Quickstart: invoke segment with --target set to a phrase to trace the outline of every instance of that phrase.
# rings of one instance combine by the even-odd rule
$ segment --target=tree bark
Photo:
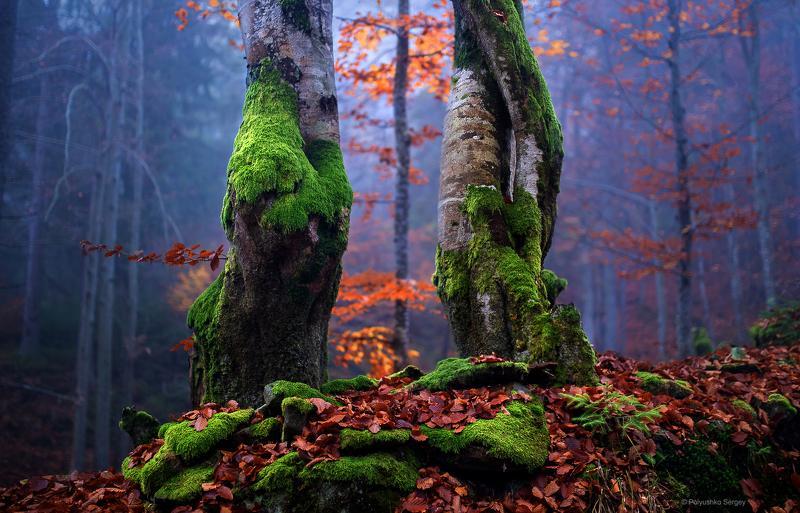
[[[2,219],[2,213],[4,205],[5,190],[8,162],[11,151],[11,103],[17,19],[18,0],[9,0],[3,8],[3,12],[0,18],[0,46],[3,50],[0,54],[0,219]]]
[[[756,227],[759,249],[762,265],[761,277],[767,307],[773,307],[777,301],[772,266],[773,262],[772,249],[772,236],[769,224],[770,214],[767,178],[762,156],[763,150],[759,123],[760,119],[760,104],[759,100],[761,92],[760,83],[761,62],[760,47],[761,38],[757,8],[755,1],[746,8],[752,34],[748,37],[739,37],[748,74],[748,113],[750,144],[750,157],[751,167],[754,174],[754,193],[755,205],[758,218]]]
[[[604,320],[604,331],[603,350],[619,351],[619,335],[618,331],[619,323],[619,315],[616,290],[618,286],[616,272],[611,262],[606,262],[603,267],[603,284]]]
[[[729,280],[731,291],[731,298],[733,314],[734,342],[742,342],[743,337],[742,334],[746,333],[743,319],[742,306],[743,291],[741,277],[740,250],[736,231],[730,229],[726,234],[726,242],[729,262],[730,274]],[[724,186],[725,201],[730,204],[734,204],[735,198],[734,190],[732,185],[729,183]]]
[[[397,169],[395,201],[394,237],[396,268],[396,280],[407,280],[409,276],[408,259],[409,201],[410,148],[411,144],[408,128],[407,99],[409,56],[409,40],[407,27],[405,23],[409,14],[409,0],[398,0],[398,19],[400,23],[397,34],[396,63],[393,90],[394,131],[397,160]],[[410,319],[407,301],[397,300],[395,304],[395,323],[392,347],[394,351],[397,367],[404,367],[408,362],[409,323]]]
[[[680,234],[682,255],[678,263],[678,303],[676,321],[676,332],[679,356],[685,356],[691,353],[691,341],[692,281],[691,268],[693,239],[694,235],[692,227],[692,204],[688,171],[688,140],[685,123],[685,110],[681,96],[680,46],[681,38],[680,9],[678,0],[667,0],[670,29],[668,44],[671,55],[667,61],[670,75],[669,84],[669,95],[670,109],[675,142],[675,167],[677,182],[677,221]]]
[[[50,95],[49,80],[46,76],[41,79],[40,92],[36,122],[36,132],[37,138],[34,155],[31,177],[30,199],[27,210],[27,250],[25,292],[22,323],[22,334],[19,350],[21,356],[31,356],[38,352],[40,343],[39,306],[40,301],[39,294],[41,271],[41,248],[39,238],[42,220],[43,182],[46,154],[43,139],[50,125],[49,120]]]
[[[239,14],[248,67],[248,87],[241,125],[228,167],[228,184],[221,217],[231,245],[224,271],[191,307],[187,321],[197,337],[196,352],[192,360],[191,385],[194,402],[234,400],[249,406],[261,404],[264,385],[282,378],[316,386],[326,379],[328,322],[341,275],[341,257],[346,247],[352,192],[344,170],[339,141],[338,116],[334,82],[330,0],[246,0],[240,3]]]
[[[436,284],[451,324],[455,342],[462,355],[489,353],[531,362],[558,361],[556,380],[564,382],[594,382],[594,353],[580,326],[580,316],[574,307],[553,306],[555,277],[541,267],[552,238],[563,153],[562,135],[543,76],[524,33],[521,5],[509,0],[454,0],[456,42],[453,80],[443,136],[439,205]]]

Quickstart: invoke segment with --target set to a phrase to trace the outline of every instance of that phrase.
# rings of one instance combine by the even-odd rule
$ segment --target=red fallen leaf
[[[543,494],[544,492],[544,496],[549,497],[553,495],[557,492],[559,491],[560,487],[557,481],[553,480],[548,483],[544,489]]]
[[[483,355],[473,356],[469,358],[469,362],[474,365],[482,363],[497,363],[507,361],[503,358],[497,356],[493,353],[489,355]]]
[[[417,484],[417,488],[421,490],[427,490],[433,487],[435,483],[435,479],[432,477],[426,477],[418,479]]]
[[[319,398],[312,398],[308,400],[316,407],[317,414],[321,414],[329,408],[333,406],[328,402],[323,399]]]
[[[468,494],[468,489],[464,486],[456,486],[454,490],[457,495],[463,497],[467,496]]]
[[[208,420],[206,417],[202,416],[198,416],[193,425],[194,429],[199,432],[204,430],[207,426],[208,424]]]
[[[566,465],[560,465],[556,470],[556,474],[561,476],[562,475],[568,474],[573,468],[573,467],[574,466],[565,464]]]
[[[800,474],[795,473],[791,473],[790,480],[792,484],[796,489],[800,490]]]
[[[749,498],[756,498],[762,496],[762,491],[760,485],[755,479],[749,478],[747,479],[741,479],[740,484],[741,488],[745,496]]]
[[[400,510],[403,511],[407,511],[411,513],[422,513],[428,511],[428,502],[426,498],[415,495],[413,495],[406,498],[402,504]]]
[[[202,491],[206,492],[214,490],[221,485],[217,484],[219,483],[209,482],[207,483],[202,483],[201,486]]]
[[[538,499],[543,500],[545,496],[544,495],[543,491],[538,486],[534,485],[533,486],[531,490],[531,493],[534,497]]]
[[[748,437],[747,433],[741,431],[737,431],[731,435],[731,440],[735,443],[739,444],[740,445],[744,444]]]

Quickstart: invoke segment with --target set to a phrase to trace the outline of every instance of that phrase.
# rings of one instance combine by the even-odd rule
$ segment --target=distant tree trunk
[[[664,280],[664,274],[658,270],[654,276],[655,285],[657,316],[657,326],[658,356],[659,360],[666,360],[666,343],[667,313],[666,296]],[[648,203],[648,209],[650,229],[650,239],[657,240],[660,235],[660,227],[658,213],[655,201],[650,200]],[[654,261],[653,266],[659,265],[657,261]]]
[[[761,62],[760,45],[761,40],[758,15],[756,3],[752,2],[747,9],[750,26],[751,36],[739,38],[747,69],[749,90],[748,107],[750,143],[750,157],[751,165],[754,175],[754,194],[756,210],[758,217],[756,229],[762,266],[761,276],[767,307],[773,307],[776,302],[776,294],[772,266],[773,261],[772,252],[772,238],[769,224],[770,215],[767,178],[766,171],[762,156],[763,150],[759,123],[760,119],[760,104],[759,99],[761,94],[760,81]]]
[[[707,333],[713,340],[714,336],[711,314],[710,301],[707,289],[706,280],[705,257],[701,252],[697,257],[697,276],[698,286],[703,313],[703,326],[706,330]]]
[[[669,99],[673,130],[675,139],[675,168],[677,180],[677,220],[680,233],[682,256],[678,263],[678,304],[676,322],[676,331],[679,355],[684,356],[690,354],[691,346],[692,282],[691,269],[693,234],[691,223],[692,205],[688,169],[688,140],[685,123],[685,110],[681,96],[680,45],[681,37],[680,4],[679,0],[667,0],[670,31],[668,46],[671,54],[667,61],[670,74],[669,85]]]
[[[743,338],[742,334],[745,333],[742,310],[742,292],[740,254],[736,231],[729,230],[726,235],[726,240],[729,262],[730,276],[731,299],[734,318],[734,342],[740,342]],[[729,183],[724,186],[725,201],[734,205],[735,198],[733,186]]]
[[[594,287],[594,266],[588,253],[588,250],[583,250],[582,255],[581,262],[583,270],[582,281],[582,295],[583,299],[582,306],[584,330],[590,340],[596,340],[597,333],[595,327],[596,320],[595,295],[596,287]]]
[[[0,61],[0,220],[2,218],[8,162],[11,151],[11,102],[17,18],[18,0],[8,0],[3,7],[3,11],[0,17]]]
[[[395,203],[394,237],[396,268],[396,279],[407,280],[409,276],[408,259],[409,203],[410,139],[408,128],[407,99],[409,56],[409,40],[407,27],[405,23],[409,14],[409,0],[398,0],[398,18],[401,22],[397,32],[396,65],[393,87],[394,131],[397,160],[397,169]],[[410,320],[407,302],[398,299],[395,303],[395,325],[392,347],[395,353],[398,366],[405,366],[408,362],[409,325]]]
[[[800,147],[800,0],[793,0],[793,14],[790,23],[791,23],[790,38],[791,43],[792,83],[792,97],[793,127],[795,144],[795,148]],[[795,151],[794,168],[792,172],[795,198],[800,196],[800,151]],[[795,213],[793,220],[794,233],[795,237],[800,238],[800,215]]]
[[[139,289],[139,266],[130,264],[127,268],[127,315],[122,336],[124,364],[121,375],[121,383],[120,402],[123,407],[133,405],[134,396],[135,360],[138,343]],[[132,22],[133,34],[132,65],[134,73],[133,86],[133,101],[135,120],[134,134],[135,152],[144,159],[144,105],[143,90],[144,72],[143,25],[142,0],[136,0],[133,6],[133,18]],[[132,175],[132,196],[130,204],[130,241],[128,247],[134,250],[140,249],[141,243],[141,231],[143,200],[143,171],[138,162],[132,162],[130,166]],[[130,448],[130,437],[120,436],[120,454],[126,454]]]
[[[338,115],[333,70],[331,0],[280,1],[276,0],[247,0],[240,2],[239,15],[248,66],[248,86],[241,125],[228,167],[228,184],[221,217],[231,245],[224,271],[193,305],[187,319],[198,341],[192,363],[193,402],[235,400],[248,406],[261,404],[264,385],[278,378],[299,381],[315,386],[326,379],[328,324],[341,273],[341,257],[346,247],[352,192],[344,170],[339,141]]]
[[[476,0],[454,0],[456,38],[453,82],[443,136],[438,227],[437,266],[435,280],[453,330],[455,342],[462,355],[489,353],[531,362],[558,361],[557,380],[564,382],[594,382],[594,353],[580,325],[580,316],[574,307],[552,305],[545,280],[553,275],[543,272],[543,260],[551,244],[563,154],[561,128],[555,114],[543,76],[524,33],[521,6],[512,0],[497,0],[490,5]]]
[[[101,263],[101,272],[99,294],[99,310],[97,336],[95,431],[95,468],[106,468],[110,463],[110,438],[112,383],[113,348],[115,320],[115,288],[116,258],[104,258]],[[126,115],[124,92],[125,77],[128,71],[125,48],[121,43],[124,38],[125,27],[128,19],[121,24],[120,33],[115,34],[109,73],[109,105],[107,121],[107,130],[109,145],[109,170],[105,175],[104,186],[106,190],[103,216],[104,222],[103,240],[113,243],[118,240],[119,203],[123,162],[122,144]],[[129,16],[129,12],[121,16]]]
[[[85,464],[89,395],[90,386],[92,379],[93,339],[97,309],[97,298],[99,275],[99,254],[95,252],[86,256],[83,262],[79,329],[76,356],[75,408],[73,426],[73,437],[70,470],[85,470]],[[90,209],[87,226],[87,240],[100,240],[103,214],[104,196],[103,178],[100,172],[93,178]]]
[[[616,273],[612,262],[606,262],[603,267],[603,288],[604,318],[604,340],[603,346],[604,350],[608,350],[619,351],[618,343],[619,339],[618,329],[619,323],[619,317],[616,290],[618,285]]]
[[[41,273],[41,249],[39,237],[42,220],[43,182],[46,154],[43,140],[50,125],[50,95],[49,80],[45,75],[40,82],[40,94],[36,122],[36,132],[37,136],[31,173],[31,180],[30,199],[27,210],[27,239],[25,293],[22,323],[22,335],[19,350],[21,356],[30,356],[38,353],[40,342],[40,328],[38,311],[40,306],[39,292]]]

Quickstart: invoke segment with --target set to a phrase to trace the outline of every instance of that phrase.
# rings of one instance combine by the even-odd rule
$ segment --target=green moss
[[[305,468],[298,473],[301,480],[317,480],[337,482],[348,482],[377,487],[394,489],[404,493],[409,493],[415,488],[418,475],[417,466],[410,461],[399,459],[387,453],[375,453],[362,456],[345,456],[335,461],[324,461],[310,468]]]
[[[166,422],[159,427],[157,437],[163,439],[166,432],[169,429],[173,426],[177,424],[177,422]]]
[[[701,356],[710,354],[713,350],[713,343],[705,328],[699,327],[701,328],[693,328],[692,333],[694,350],[696,355],[700,355]]]
[[[151,459],[142,466],[129,468],[130,458],[128,457],[123,460],[121,468],[124,477],[129,480],[137,484],[145,495],[151,495],[163,485],[168,479],[179,471],[180,467],[180,461],[173,451],[164,444],[159,450]]]
[[[427,389],[433,391],[438,391],[459,388],[468,388],[487,385],[504,384],[515,381],[524,381],[528,373],[527,364],[509,361],[505,362],[472,364],[468,359],[454,358],[448,358],[438,362],[435,370],[413,382],[411,386],[416,389]]]
[[[150,442],[158,436],[159,424],[155,417],[144,411],[139,411],[131,407],[124,407],[122,417],[118,424],[119,428],[127,433],[131,438],[134,445],[139,445]]]
[[[276,440],[280,439],[281,428],[281,424],[280,420],[274,417],[269,417],[249,427],[249,431],[252,436],[258,440]]]
[[[304,0],[279,0],[283,16],[287,19],[286,20],[298,30],[305,32],[310,32],[311,28],[311,23],[307,6]]]
[[[208,340],[213,337],[215,326],[219,319],[220,307],[220,297],[223,287],[225,272],[218,275],[205,291],[201,293],[189,309],[187,317],[187,324],[201,340]]]
[[[757,414],[753,407],[747,402],[740,399],[736,399],[732,401],[732,405],[736,408],[748,414],[752,417],[755,417]]]
[[[306,399],[297,397],[286,397],[281,403],[281,409],[285,417],[289,411],[290,411],[306,415],[312,412],[316,407]]]
[[[197,431],[186,421],[177,424],[165,432],[165,445],[172,449],[184,462],[191,463],[205,456],[222,442],[226,440],[250,420],[253,414],[252,408],[229,413],[221,412],[212,416],[207,425],[202,431]]]
[[[338,379],[327,382],[320,386],[320,391],[325,394],[336,395],[351,391],[361,391],[376,388],[378,381],[365,375],[360,375],[353,378],[345,379]]]
[[[294,486],[294,481],[305,465],[305,461],[301,459],[297,452],[291,452],[281,457],[260,471],[256,482],[253,486],[254,490],[269,493],[267,494],[292,493]]]
[[[547,294],[548,299],[551,304],[554,304],[559,294],[565,290],[568,284],[567,280],[559,277],[552,271],[545,268],[542,272],[542,276]]]
[[[410,430],[404,429],[400,429],[382,430],[374,434],[366,430],[358,430],[346,428],[342,430],[340,434],[340,443],[342,451],[347,452],[359,452],[368,449],[384,449],[396,447],[408,443],[410,439]]]
[[[656,374],[649,372],[640,371],[634,375],[641,380],[641,385],[644,390],[656,395],[663,394],[672,396],[678,398],[683,398],[694,392],[691,386],[688,382],[681,380],[675,380],[664,378]]]
[[[710,499],[740,499],[741,493],[737,473],[727,460],[718,452],[710,452],[709,441],[699,441],[695,443],[687,443],[680,447],[667,447],[667,452],[663,460],[659,465],[659,473],[668,472],[671,477],[682,483],[690,489],[691,498],[699,500]]]
[[[800,302],[794,302],[782,307],[776,307],[762,314],[759,319],[750,329],[750,334],[757,346],[762,347],[768,345],[792,345],[800,342]]]
[[[288,397],[296,397],[304,399],[319,398],[336,405],[342,404],[334,398],[304,383],[280,380],[272,383],[265,387],[265,401],[276,414],[283,400]]]
[[[792,404],[787,397],[781,394],[775,393],[768,396],[767,405],[768,407],[777,411],[782,412],[789,415],[793,415],[797,414],[797,410]]]
[[[413,365],[409,365],[404,368],[386,377],[390,379],[408,378],[413,379],[418,379],[425,374],[417,367]]]
[[[183,503],[191,501],[198,497],[202,494],[201,484],[213,481],[214,467],[210,466],[199,466],[186,469],[166,481],[158,490],[154,495],[155,499],[160,501],[179,502]]]
[[[479,446],[486,449],[487,454],[501,460],[510,462],[532,471],[542,466],[546,461],[549,451],[549,433],[547,429],[542,406],[536,402],[526,403],[515,401],[507,405],[508,414],[499,414],[493,419],[482,419],[468,425],[462,432],[457,434],[447,429],[422,427],[422,432],[428,436],[428,444],[447,454],[458,454],[470,446]]]
[[[328,141],[311,141],[306,145],[300,133],[295,90],[267,63],[262,63],[257,79],[252,82],[247,91],[241,127],[234,143],[234,149],[228,165],[228,187],[227,202],[254,203],[270,193],[274,194],[274,200],[264,211],[261,220],[263,226],[289,232],[300,230],[308,225],[309,215],[318,215],[331,222],[336,222],[352,204],[352,192],[344,169],[341,151],[336,143]],[[230,206],[223,206],[223,219],[227,219],[226,230],[231,236],[230,214],[224,214],[225,209],[233,210]],[[299,1],[287,0],[287,4],[305,4]]]
[[[521,351],[527,349],[530,363],[545,362],[556,362],[557,366],[554,372],[555,382],[559,384],[570,383],[584,385],[594,385],[599,382],[595,369],[596,355],[581,325],[580,314],[573,305],[558,305],[549,313],[539,314],[533,318],[531,333],[532,342],[526,347],[522,345],[517,348]]]

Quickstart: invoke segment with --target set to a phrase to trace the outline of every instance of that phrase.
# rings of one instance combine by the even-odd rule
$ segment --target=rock
[[[129,435],[132,441],[134,446],[136,446],[150,442],[158,436],[159,429],[160,425],[156,418],[146,412],[137,410],[133,407],[125,407],[122,413],[122,417],[119,423],[119,427]]]
[[[302,433],[303,429],[315,407],[311,402],[306,399],[298,397],[287,397],[281,402],[281,407],[283,419],[282,440],[287,442],[291,442]]]
[[[653,373],[641,371],[635,374],[641,381],[642,388],[655,395],[668,395],[678,399],[682,399],[689,396],[693,391],[691,385],[685,381],[681,380],[676,380],[665,378]]]

